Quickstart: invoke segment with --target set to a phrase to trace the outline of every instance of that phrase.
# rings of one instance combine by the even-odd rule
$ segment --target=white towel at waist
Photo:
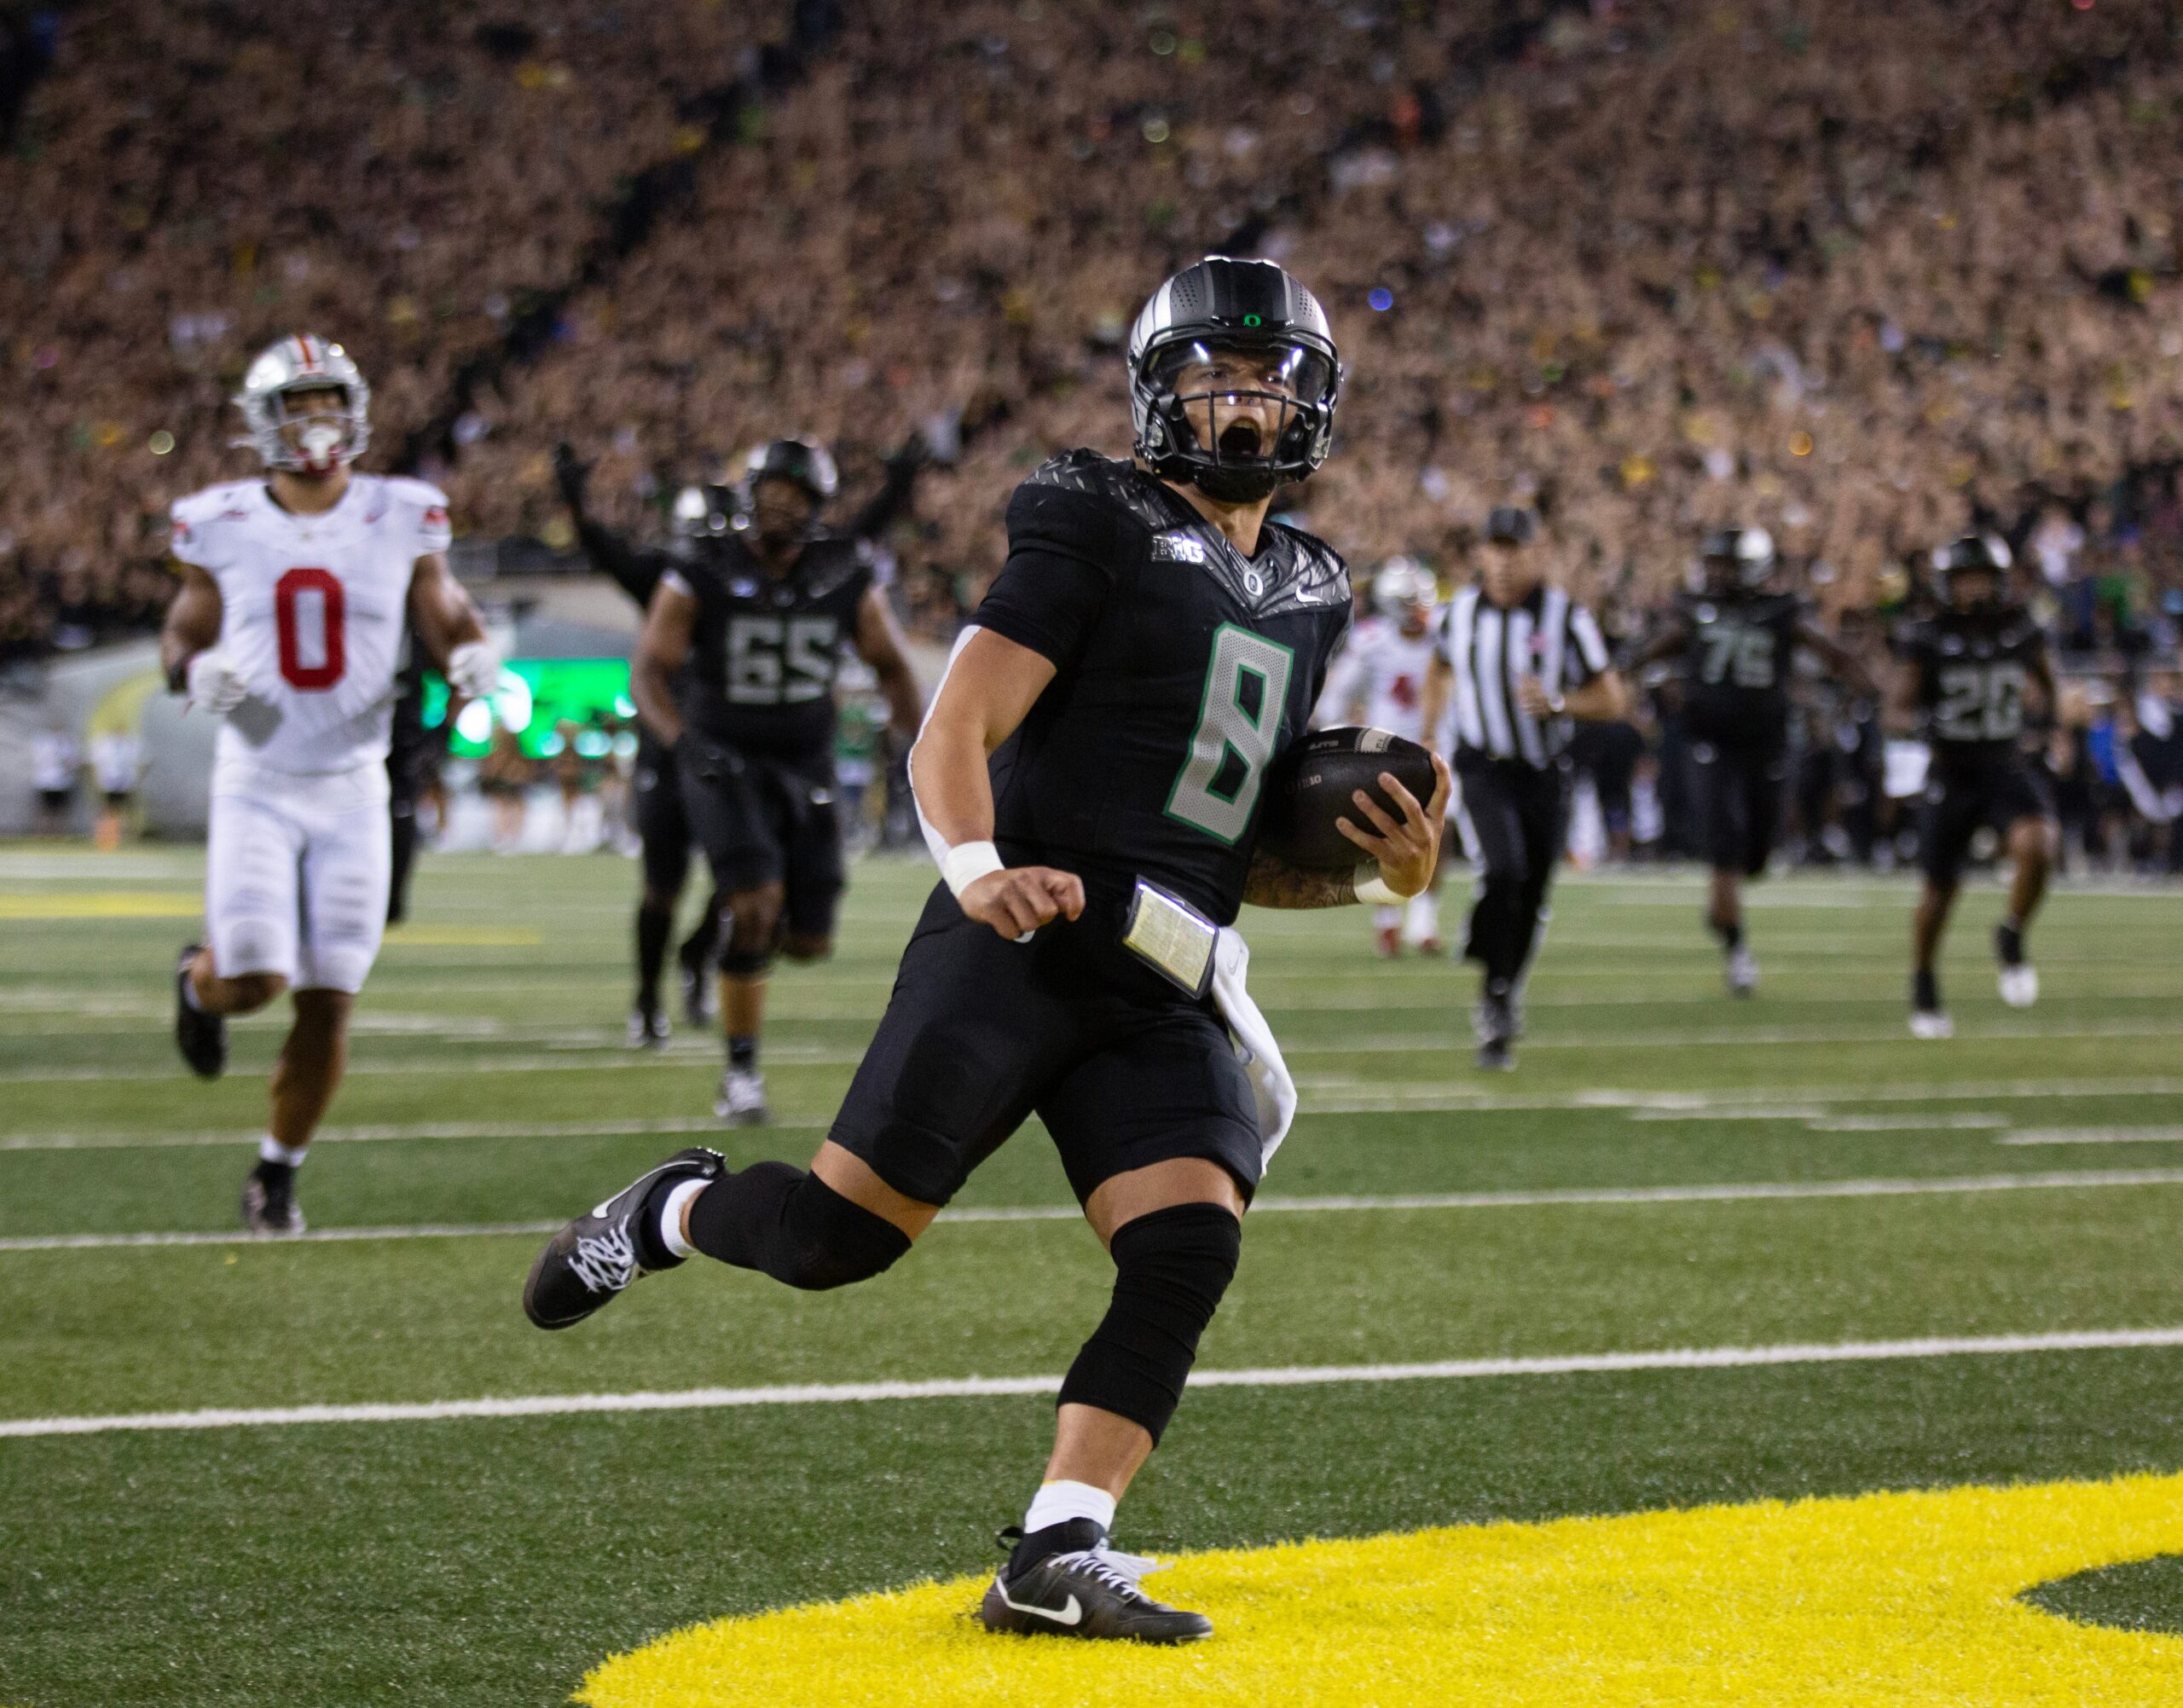
[[[1221,928],[1216,941],[1213,995],[1253,1087],[1261,1135],[1263,1166],[1269,1163],[1291,1126],[1298,1105],[1298,1091],[1269,1026],[1245,986],[1250,952],[1241,935],[1232,928]]]

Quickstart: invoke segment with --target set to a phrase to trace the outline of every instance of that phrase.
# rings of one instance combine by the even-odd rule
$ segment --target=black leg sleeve
[[[672,902],[661,906],[646,900],[640,902],[635,916],[635,942],[638,981],[636,1006],[646,1014],[656,1012],[659,1005],[659,981],[668,942],[672,932],[674,909]]]
[[[826,1290],[881,1274],[910,1248],[911,1239],[891,1223],[849,1201],[805,1171],[782,1161],[767,1160],[718,1180],[692,1201],[686,1218],[689,1242],[698,1250],[724,1263],[762,1272],[788,1285],[808,1290]]]

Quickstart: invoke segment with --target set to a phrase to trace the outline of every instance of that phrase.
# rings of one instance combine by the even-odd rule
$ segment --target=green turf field
[[[565,1335],[530,1329],[517,1294],[543,1230],[684,1143],[803,1160],[823,1130],[882,1005],[929,867],[868,860],[857,870],[836,961],[779,978],[766,1064],[779,1126],[709,1141],[717,1043],[682,1034],[663,1058],[622,1048],[634,870],[617,860],[427,858],[411,927],[389,944],[362,1003],[355,1069],[302,1182],[314,1236],[287,1243],[227,1238],[281,1022],[244,1022],[224,1082],[192,1081],[166,1038],[173,949],[190,932],[199,859],[181,850],[93,855],[22,847],[0,852],[0,1705],[555,1704],[607,1658],[690,1623],[980,1571],[1036,1480],[1056,1378],[1103,1308],[1108,1270],[1035,1126],[1000,1152],[910,1259],[867,1287],[808,1297],[701,1262]],[[1207,1373],[1124,1510],[1119,1543],[1152,1554],[1786,1497],[2183,1472],[2183,893],[2063,893],[2033,935],[2046,993],[2029,1013],[2000,1006],[1985,947],[1998,896],[1968,895],[1944,975],[1959,1036],[1921,1045],[1903,1028],[1908,883],[1865,878],[1775,882],[1752,916],[1766,981],[1753,1003],[1724,999],[1694,877],[1570,881],[1534,980],[1520,1071],[1483,1080],[1468,1065],[1468,974],[1447,962],[1375,962],[1360,914],[1248,915],[1255,991],[1289,1052],[1304,1109],[1249,1223],[1242,1273],[1202,1351]],[[2035,1633],[2110,1628],[2182,1655],[2183,1510],[2171,1538],[2050,1574]],[[470,1401],[683,1394],[664,1406],[478,1416]],[[149,1430],[101,1421],[209,1409],[246,1416]],[[1827,1701],[1921,1699],[1852,1678]],[[366,1409],[295,1422],[247,1414],[310,1405]],[[906,1397],[843,1398],[885,1381],[938,1386]]]

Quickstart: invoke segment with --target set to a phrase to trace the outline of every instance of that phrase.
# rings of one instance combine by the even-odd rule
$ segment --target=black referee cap
[[[1535,512],[1527,507],[1500,507],[1491,511],[1485,532],[1487,540],[1493,542],[1520,546],[1531,543],[1536,536],[1537,524]]]

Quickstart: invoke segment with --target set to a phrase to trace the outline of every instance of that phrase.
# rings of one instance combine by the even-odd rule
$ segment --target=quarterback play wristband
[[[1005,865],[992,841],[983,841],[950,847],[940,864],[941,876],[958,901],[967,887],[986,876],[1004,869]]]
[[[1353,894],[1359,903],[1387,906],[1396,905],[1407,899],[1392,889],[1381,874],[1377,864],[1359,866],[1353,884]]]

